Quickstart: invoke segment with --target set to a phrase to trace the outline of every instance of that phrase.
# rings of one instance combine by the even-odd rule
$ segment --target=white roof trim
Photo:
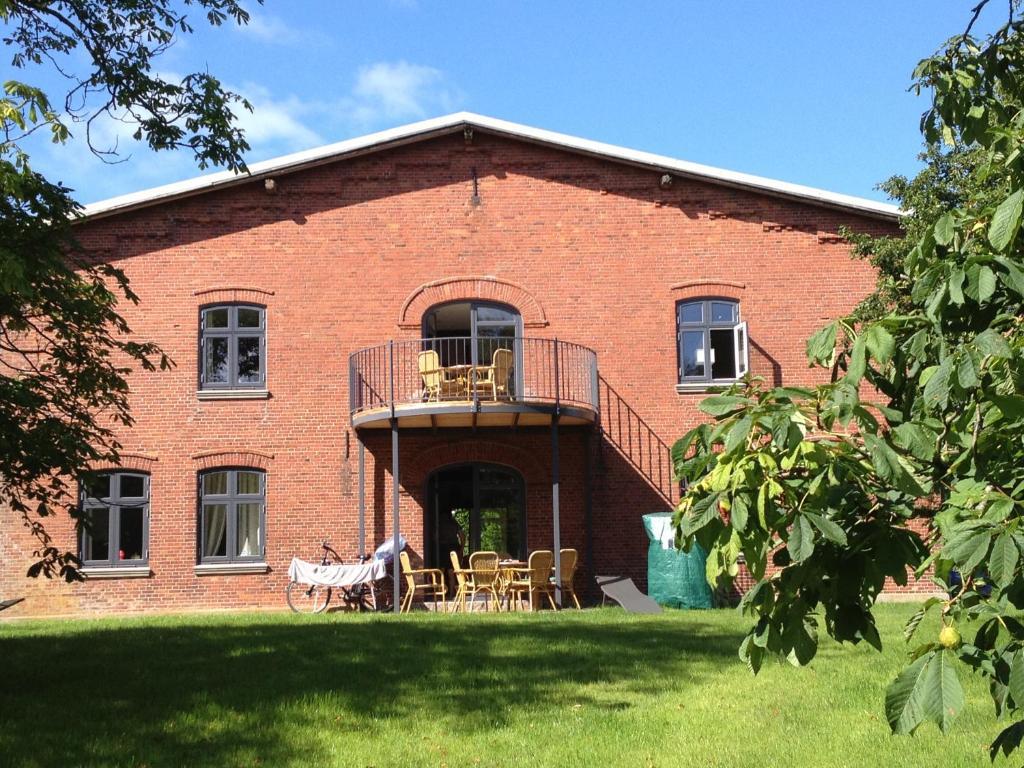
[[[224,171],[95,202],[84,207],[84,217],[100,217],[197,194],[219,187],[283,173],[385,148],[452,132],[466,125],[536,143],[550,145],[603,158],[736,187],[892,220],[901,216],[898,206],[814,188],[689,162],[642,151],[633,150],[466,112],[426,120],[352,139],[251,164],[247,175]]]

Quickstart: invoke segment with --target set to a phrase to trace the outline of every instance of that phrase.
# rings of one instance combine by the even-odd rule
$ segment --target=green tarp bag
[[[672,540],[674,535],[671,524],[672,513],[665,512],[643,515],[643,524],[650,541],[648,553],[648,595],[660,604],[667,607],[696,609],[713,608],[713,593],[706,580],[706,553],[696,541],[688,553],[676,549]]]

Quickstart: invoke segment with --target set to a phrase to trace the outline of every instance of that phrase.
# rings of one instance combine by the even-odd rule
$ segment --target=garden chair
[[[594,577],[602,591],[602,605],[606,605],[606,600],[610,598],[629,613],[646,614],[655,614],[662,613],[662,607],[655,601],[647,595],[641,592],[631,578],[618,576],[598,576]]]
[[[491,599],[500,611],[500,606],[499,592],[500,580],[499,555],[492,551],[481,551],[470,554],[470,580],[468,584],[468,594],[475,608],[477,595],[483,595],[489,610]]]
[[[428,568],[416,569],[412,568],[408,553],[403,550],[400,554],[401,569],[405,577],[407,591],[402,600],[400,611],[404,613],[410,612],[416,594],[421,591],[425,597],[429,594],[436,603],[439,596],[443,610],[447,609],[446,600],[447,588],[445,584],[444,573],[439,569]],[[421,583],[417,583],[416,576],[425,576],[427,580]]]
[[[577,610],[581,610],[581,605],[575,592],[574,587],[574,579],[578,561],[578,554],[577,550],[570,548],[565,548],[560,550],[561,587],[563,597],[570,596]],[[555,581],[553,575],[551,581]]]
[[[441,366],[438,352],[434,350],[426,350],[418,354],[418,366],[423,385],[424,394],[427,400],[438,401],[458,395],[460,390],[459,381],[450,377],[445,369]]]
[[[499,396],[507,397],[509,393],[508,384],[514,360],[512,349],[499,348],[494,351],[491,366],[479,366],[474,369],[476,379],[472,382],[472,386],[478,394],[489,395],[491,400],[497,400]]]
[[[556,608],[553,596],[553,590],[554,586],[551,580],[551,572],[554,560],[554,554],[548,550],[538,550],[530,554],[528,561],[528,568],[519,574],[526,578],[518,578],[509,583],[507,588],[512,600],[519,604],[524,593],[528,593],[531,613],[536,609],[537,597],[541,594],[546,596],[552,608]]]
[[[452,612],[457,612],[460,608],[464,614],[467,610],[466,598],[471,589],[472,575],[472,571],[462,568],[458,555],[453,549],[450,553],[450,557],[457,584],[457,590],[452,602]]]

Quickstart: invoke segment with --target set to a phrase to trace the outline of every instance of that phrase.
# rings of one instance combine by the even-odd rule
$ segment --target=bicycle
[[[315,614],[324,612],[330,603],[334,591],[330,586],[310,585],[294,581],[290,581],[286,588],[286,601],[293,612]],[[350,587],[340,587],[341,597],[347,607],[360,611],[377,611],[379,608],[376,589],[373,582],[364,582]],[[322,553],[320,565],[344,564],[343,560],[325,539],[321,544]],[[364,564],[370,560],[370,556],[362,555],[357,562]]]

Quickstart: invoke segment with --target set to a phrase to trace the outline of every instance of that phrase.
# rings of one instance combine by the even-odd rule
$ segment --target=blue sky
[[[589,2],[454,0],[267,0],[264,6],[253,5],[249,28],[199,28],[199,34],[182,40],[160,62],[161,71],[180,74],[207,68],[255,103],[255,114],[242,117],[252,145],[251,162],[463,109],[530,125],[730,169],[882,200],[874,185],[894,173],[913,174],[920,145],[918,122],[927,101],[907,91],[914,64],[967,25],[971,3],[948,0],[766,1]],[[129,160],[108,166],[88,153],[79,137],[68,147],[32,146],[35,167],[73,187],[83,203],[197,175],[189,157],[132,146],[127,129],[110,124],[100,130]],[[57,80],[33,81],[55,88]]]

